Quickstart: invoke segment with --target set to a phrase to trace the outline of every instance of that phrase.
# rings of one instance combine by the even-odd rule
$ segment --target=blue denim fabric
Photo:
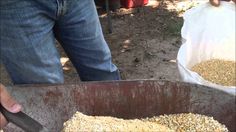
[[[96,10],[94,0],[0,0],[0,58],[9,73],[9,74],[12,79],[13,83],[18,84],[41,83],[63,83],[64,80],[62,67],[60,63],[60,57],[55,45],[55,38],[59,41],[75,67],[76,67],[82,81],[118,80],[120,79],[119,72],[116,66],[111,62],[111,54],[108,46],[104,39],[102,31]]]

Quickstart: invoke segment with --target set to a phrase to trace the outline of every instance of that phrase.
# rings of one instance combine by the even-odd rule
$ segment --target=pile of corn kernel
[[[220,124],[219,122],[213,119],[213,117],[209,117],[204,115],[188,113],[189,114],[184,113],[186,114],[179,114],[163,115],[156,117],[155,117],[144,119],[144,121],[147,121],[152,122],[166,126],[172,130],[173,130],[176,132],[216,132],[228,132],[228,130],[225,126],[225,125]]]
[[[76,113],[71,119],[64,123],[64,127],[62,131],[65,132],[89,131],[104,132],[116,131],[129,132],[133,131],[144,132],[148,132],[153,131],[157,132],[161,131],[168,132],[209,132],[207,131],[216,132],[228,132],[228,129],[223,125],[218,122],[211,117],[203,116],[205,115],[193,114],[190,113],[186,114],[177,114],[167,115],[149,118],[143,119],[126,120],[113,117],[97,116],[88,116],[83,114],[79,112],[76,112]]]
[[[77,131],[86,132],[92,132],[90,131],[97,132],[121,132],[125,131],[132,132],[130,131],[141,132],[148,132],[156,130],[168,132],[174,132],[168,128],[162,125],[151,122],[144,122],[140,120],[136,119],[132,120],[128,120],[120,119],[114,117],[102,116],[88,116],[83,114],[79,112],[76,112],[74,116],[71,119],[64,123],[64,129],[61,131],[66,132],[79,132]]]
[[[236,86],[236,62],[234,61],[228,61],[216,59],[211,59],[213,60],[204,61],[198,64],[197,64],[191,68],[191,70],[197,73],[204,78],[204,79],[213,83],[225,86]]]

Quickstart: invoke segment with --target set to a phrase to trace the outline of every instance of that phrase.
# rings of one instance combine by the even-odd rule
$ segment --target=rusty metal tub
[[[47,85],[38,85],[10,87],[8,89],[10,92],[24,107],[23,111],[41,123],[51,131],[56,132],[61,130],[63,126],[63,122],[69,119],[77,110],[89,115],[102,115],[118,117],[129,119],[138,118],[149,117],[162,114],[185,113],[187,112],[197,113],[212,116],[221,123],[225,124],[231,131],[236,131],[236,111],[235,96],[215,89],[203,86],[177,82],[150,80],[142,80],[138,81],[125,81],[103,82],[96,82],[62,85],[55,85],[51,86]],[[11,124],[4,130],[11,132],[16,131],[20,131],[20,129]]]

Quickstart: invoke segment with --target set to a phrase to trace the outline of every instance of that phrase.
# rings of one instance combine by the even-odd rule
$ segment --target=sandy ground
[[[175,81],[180,79],[176,63],[176,58],[178,50],[181,44],[181,37],[180,32],[182,25],[183,21],[181,16],[182,10],[178,7],[181,6],[181,2],[166,0],[158,1],[154,0],[150,0],[149,5],[139,8],[127,10],[128,9],[120,9],[117,13],[112,13],[112,17],[113,33],[108,33],[107,24],[107,18],[103,11],[99,10],[99,14],[104,33],[105,38],[109,45],[112,53],[113,58],[113,62],[117,65],[121,72],[122,79],[126,80],[135,79],[163,79]],[[59,45],[58,48],[61,54],[61,59],[65,75],[65,83],[74,83],[79,81],[79,77],[76,71],[63,51]],[[6,85],[10,85],[11,81],[6,71],[1,64],[0,71],[1,75],[0,82]]]

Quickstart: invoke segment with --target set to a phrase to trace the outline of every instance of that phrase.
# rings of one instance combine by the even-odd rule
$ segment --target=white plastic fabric
[[[230,2],[221,2],[220,7],[214,7],[209,3],[205,3],[191,9],[187,11],[184,15],[184,24],[182,28],[181,34],[183,39],[183,43],[179,50],[177,57],[178,67],[181,77],[183,81],[193,83],[209,86],[218,89],[222,90],[235,95],[236,93],[236,86],[223,86],[215,84],[203,79],[200,75],[195,72],[191,71],[191,67],[198,63],[211,59],[220,59],[227,60],[236,61],[235,46],[235,4]]]

